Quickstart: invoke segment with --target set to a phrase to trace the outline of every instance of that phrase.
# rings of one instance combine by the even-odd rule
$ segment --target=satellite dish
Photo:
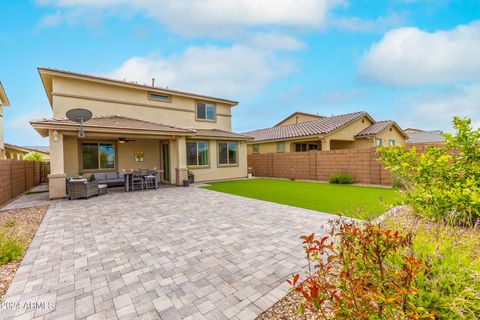
[[[78,133],[78,137],[80,138],[84,138],[85,137],[85,133],[83,129],[83,123],[91,119],[92,117],[92,112],[86,109],[76,108],[77,109],[72,109],[66,112],[66,115],[69,120],[80,123],[80,129]]]
[[[69,120],[80,123],[85,122],[91,119],[92,117],[92,112],[86,109],[76,108],[77,109],[72,109],[66,112],[66,115]]]

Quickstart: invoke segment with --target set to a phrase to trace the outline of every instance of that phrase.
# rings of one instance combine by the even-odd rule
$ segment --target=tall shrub
[[[382,147],[378,149],[380,162],[384,163],[393,174],[404,180],[406,186],[403,191],[406,201],[413,206],[417,214],[422,214],[432,217],[450,217],[454,215],[457,221],[474,223],[480,216],[480,129],[474,130],[471,125],[471,119],[453,118],[454,134],[445,134],[445,144],[428,147],[422,154],[417,154],[415,147],[408,148],[407,146],[391,147]]]

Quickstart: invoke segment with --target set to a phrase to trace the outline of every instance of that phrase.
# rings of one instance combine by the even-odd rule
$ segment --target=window
[[[215,105],[210,103],[199,102],[196,106],[196,115],[197,119],[202,120],[214,121],[215,119]]]
[[[375,146],[379,147],[377,146],[382,146],[382,139],[380,138],[375,138]]]
[[[314,144],[310,143],[311,144],[303,143],[297,143],[295,146],[295,151],[298,152],[304,152],[314,150],[318,150],[318,144]]]
[[[82,143],[82,151],[83,169],[86,170],[115,169],[115,145],[112,143]]]
[[[390,139],[389,142],[389,146],[395,146],[395,140],[394,139]]]
[[[278,152],[285,152],[285,143],[283,142],[278,142],[276,146],[277,153]]]
[[[258,154],[259,153],[259,149],[260,145],[258,144],[254,144],[253,147],[253,152],[254,154]]]
[[[202,142],[198,141],[200,142],[187,142],[187,165],[199,166],[203,166],[208,165],[208,142]]]
[[[219,155],[218,162],[220,165],[237,164],[237,143],[233,142],[229,143],[219,143],[218,145],[219,151]]]
[[[167,102],[171,102],[171,96],[163,94],[155,93],[149,93],[149,98],[152,100],[157,100]]]

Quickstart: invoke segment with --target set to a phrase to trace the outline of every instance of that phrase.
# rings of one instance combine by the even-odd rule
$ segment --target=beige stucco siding
[[[231,131],[231,108],[224,104],[216,103],[216,121],[196,121],[196,99],[172,95],[172,102],[163,102],[149,99],[149,95],[147,91],[116,86],[82,80],[53,77],[53,112],[55,117],[65,117],[67,111],[73,108],[82,108],[89,109],[96,116],[105,116],[116,115],[185,128],[217,129]]]
[[[382,139],[382,145],[384,146],[388,146],[389,144],[389,140],[391,139],[395,140],[396,145],[404,144],[405,142],[405,137],[400,133],[397,128],[393,126],[388,129],[384,130],[384,131],[377,135],[377,137]]]
[[[242,142],[237,142],[238,154],[238,165],[228,166],[218,164],[218,147],[217,149],[218,140],[208,140],[209,156],[209,167],[199,168],[189,166],[189,170],[195,175],[195,181],[206,181],[227,179],[236,178],[244,178],[247,174],[247,144]],[[206,141],[204,140],[196,140],[199,141]]]
[[[303,114],[295,114],[285,119],[281,122],[276,125],[277,126],[300,123],[311,120],[314,120],[319,118],[318,116]]]
[[[346,126],[338,130],[327,136],[327,139],[334,140],[346,140],[353,141],[355,140],[354,136],[366,128],[373,124],[371,120],[366,117],[361,117],[363,118],[357,120]]]

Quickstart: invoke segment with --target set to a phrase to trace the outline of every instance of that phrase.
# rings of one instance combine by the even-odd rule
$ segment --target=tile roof
[[[61,73],[69,75],[84,77],[92,78],[93,79],[109,81],[121,84],[134,86],[146,89],[153,90],[158,90],[175,94],[185,95],[214,100],[223,101],[230,104],[236,105],[239,103],[236,101],[204,95],[189,92],[170,89],[169,88],[157,87],[145,84],[141,84],[136,82],[116,79],[100,76],[83,73],[75,72],[70,71],[61,69],[45,67],[38,67],[39,72],[44,71]]]
[[[47,146],[24,146],[24,148],[40,152],[45,153],[49,153],[49,147]]]
[[[119,116],[97,116],[84,123],[83,127],[87,129],[90,128],[109,129],[132,130],[166,132],[175,134],[176,133],[191,136],[202,136],[206,137],[219,138],[243,140],[249,140],[254,139],[250,136],[216,129],[189,129],[160,124],[158,123]],[[74,128],[75,130],[79,128],[79,124],[68,119],[64,118],[52,118],[48,119],[34,120],[30,122],[34,127],[43,125],[55,127],[56,126],[65,127],[65,126]],[[41,147],[31,147],[32,149]]]
[[[429,143],[444,142],[445,138],[440,134],[444,133],[440,130],[435,130],[433,131],[425,131],[412,133],[408,133],[408,140],[406,140],[407,145],[408,144],[425,143]]]
[[[364,116],[371,117],[365,112],[357,112],[353,113],[321,118],[307,121],[296,124],[292,124],[245,132],[243,134],[254,137],[254,142],[288,139],[306,136],[328,134]]]
[[[394,124],[394,121],[389,120],[385,120],[383,121],[379,121],[366,128],[354,136],[358,137],[362,137],[375,135],[381,132],[389,127]]]
[[[106,128],[119,129],[136,130],[153,131],[166,132],[189,133],[194,133],[194,130],[180,128],[137,119],[130,118],[119,116],[98,116],[91,119],[83,124],[84,128]],[[29,121],[33,125],[52,125],[67,126],[76,128],[80,126],[77,122],[74,122],[66,118],[56,118],[46,119]]]
[[[286,117],[276,124],[275,126],[279,126],[280,125],[285,121],[291,118],[296,115],[304,115],[316,118],[325,118],[325,116],[321,116],[321,115],[296,111],[298,112],[295,112]]]
[[[253,137],[242,134],[235,133],[216,129],[195,129],[196,136],[214,137],[217,138],[238,139],[247,140],[251,140],[254,138]]]

